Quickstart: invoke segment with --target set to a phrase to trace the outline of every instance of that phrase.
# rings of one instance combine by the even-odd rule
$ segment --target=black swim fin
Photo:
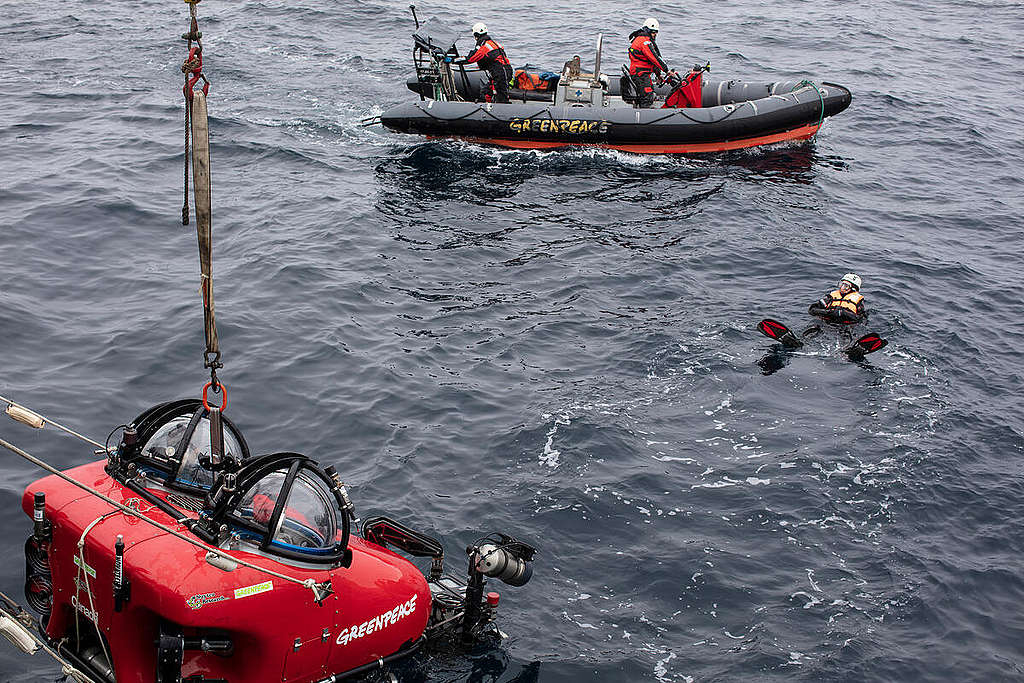
[[[885,347],[889,342],[874,333],[868,333],[860,338],[852,345],[845,350],[846,355],[852,360],[857,361],[863,359],[865,355],[879,350]]]
[[[758,323],[757,328],[761,333],[781,343],[788,349],[794,349],[802,347],[803,343],[796,337],[790,329],[780,322],[770,319],[764,319]]]

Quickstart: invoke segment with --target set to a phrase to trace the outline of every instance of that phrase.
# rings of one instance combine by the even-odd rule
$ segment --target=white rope
[[[94,527],[107,518],[118,513],[116,511],[112,511],[94,519],[84,530],[77,544],[78,554],[80,563],[78,569],[78,577],[84,584],[86,593],[89,599],[89,613],[86,617],[94,624],[102,650],[109,666],[112,662],[98,623],[98,613],[94,604],[94,598],[89,581],[89,574],[84,552],[84,545],[87,536]],[[79,619],[76,618],[76,630],[77,648],[81,648],[80,633],[78,629]],[[75,597],[80,605],[81,601],[78,597],[82,584],[76,581],[76,588]]]
[[[157,508],[157,506],[151,505],[143,509],[141,507],[142,503],[142,499],[135,497],[137,498],[132,498],[125,501],[125,506],[135,512],[145,514]]]

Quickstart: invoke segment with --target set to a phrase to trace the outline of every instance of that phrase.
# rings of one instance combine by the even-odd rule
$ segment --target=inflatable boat
[[[697,66],[683,78],[675,75],[657,88],[658,97],[653,107],[639,107],[635,85],[624,68],[621,76],[614,77],[601,71],[602,40],[599,36],[593,73],[580,71],[578,57],[569,61],[558,75],[525,67],[514,72],[509,103],[488,102],[489,74],[458,64],[457,33],[431,18],[413,34],[416,77],[406,84],[421,100],[392,107],[379,116],[380,124],[393,131],[436,138],[454,138],[486,144],[525,149],[552,149],[570,146],[591,146],[641,153],[698,153],[723,151],[814,137],[826,119],[847,109],[852,99],[848,88],[828,82],[817,84],[807,80],[764,83],[710,80],[703,76],[711,65]],[[679,97],[686,91],[693,93],[688,97]]]

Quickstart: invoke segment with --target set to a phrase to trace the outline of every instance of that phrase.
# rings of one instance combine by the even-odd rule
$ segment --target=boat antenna
[[[414,4],[410,4],[409,7],[412,13],[417,30],[421,27],[417,17],[416,12],[416,8]]]

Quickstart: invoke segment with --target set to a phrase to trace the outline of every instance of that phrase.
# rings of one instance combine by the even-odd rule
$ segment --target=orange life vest
[[[830,300],[828,304],[828,309],[839,308],[844,309],[856,314],[858,313],[858,305],[862,302],[864,297],[859,293],[855,291],[851,291],[844,297],[837,288],[830,293]]]

